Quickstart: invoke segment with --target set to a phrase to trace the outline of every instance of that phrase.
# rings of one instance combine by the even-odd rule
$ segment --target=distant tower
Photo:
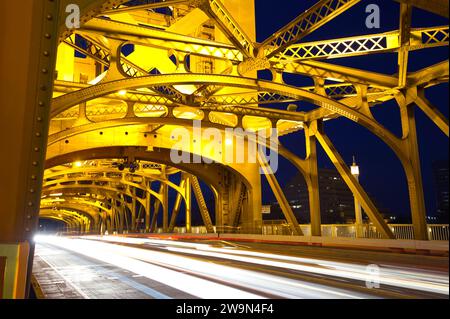
[[[357,237],[362,237],[363,231],[362,226],[363,228],[363,224],[362,211],[361,205],[357,198],[354,195],[355,207],[355,211],[356,229]],[[353,163],[351,167],[351,172],[358,182],[359,182],[360,171],[359,167],[356,162],[356,158],[357,157],[353,156]]]

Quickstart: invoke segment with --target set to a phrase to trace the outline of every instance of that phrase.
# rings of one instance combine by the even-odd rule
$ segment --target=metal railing
[[[359,226],[352,224],[337,224],[333,225],[322,225],[322,237],[345,238],[360,238],[381,239],[382,237],[381,233],[377,231],[376,227],[372,225],[365,225]],[[444,241],[449,241],[449,225],[439,224],[441,225],[430,224],[428,227],[429,240]],[[412,224],[390,224],[389,226],[397,239],[410,240],[414,240],[414,229]],[[262,235],[292,235],[288,224],[283,224],[279,225],[263,225],[262,230]],[[311,225],[301,225],[301,228],[305,236],[311,236]]]
[[[369,225],[356,226],[355,224],[330,224],[326,225],[322,225],[322,236],[336,238],[358,238],[381,239],[382,235],[377,230],[375,226]],[[247,227],[243,226],[239,227],[214,227],[214,233],[221,233],[254,234],[287,236],[292,236],[293,234],[288,223],[279,222],[275,222],[265,223],[258,227]],[[438,241],[449,241],[450,233],[448,224],[430,224],[428,227],[429,240]],[[389,226],[397,239],[408,240],[414,240],[414,229],[412,224],[390,224]],[[205,226],[192,227],[190,234],[208,234]],[[300,225],[303,232],[304,236],[311,236],[311,225]],[[187,234],[186,227],[175,227],[174,232],[178,234]],[[158,229],[157,232],[162,234],[162,229]]]

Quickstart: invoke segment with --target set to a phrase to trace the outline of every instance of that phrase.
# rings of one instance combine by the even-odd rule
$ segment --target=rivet
[[[27,219],[30,220],[32,219],[32,215],[27,215]]]
[[[34,150],[35,152],[39,152],[40,150],[40,148],[39,147],[35,147]]]
[[[38,104],[39,106],[43,107],[45,105],[43,101],[39,101]]]
[[[35,193],[35,190],[34,189],[30,189],[30,193]]]
[[[38,122],[42,122],[42,118],[41,117],[37,117],[37,120]]]
[[[44,68],[43,70],[42,68],[42,73],[46,74],[47,72],[48,74],[48,70]]]
[[[48,88],[44,85],[43,85],[39,88],[43,91],[46,91],[47,89]]]
[[[44,56],[49,56],[49,52],[47,51],[45,51],[43,52]]]
[[[33,206],[33,203],[32,202],[28,202],[28,206],[31,207]]]
[[[52,20],[52,18],[53,18],[51,14],[47,15],[46,19],[47,17],[47,20]]]
[[[32,175],[31,178],[32,180],[36,180],[38,178],[34,175]]]
[[[35,161],[31,164],[34,166],[38,166],[38,162]]]
[[[45,38],[50,39],[51,37],[52,36],[48,33],[46,33],[45,36]]]
[[[40,137],[41,135],[42,134],[38,132],[34,135],[36,135],[36,137]]]
[[[30,229],[28,228],[25,229],[26,232],[30,232]]]

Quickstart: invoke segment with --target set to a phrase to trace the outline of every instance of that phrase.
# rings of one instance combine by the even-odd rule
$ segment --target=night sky
[[[390,209],[394,215],[409,217],[409,202],[406,178],[401,164],[389,147],[366,129],[347,119],[338,119],[326,123],[325,130],[345,160],[350,164],[355,154],[361,170],[361,183],[381,208]],[[303,41],[313,41],[393,31],[399,29],[399,4],[390,0],[377,1],[371,0],[362,2],[304,39]],[[417,122],[422,164],[422,169],[428,215],[435,215],[436,209],[432,162],[438,160],[448,160],[448,138],[417,108]],[[315,0],[286,0],[270,1],[256,0],[257,22],[257,41],[261,42],[315,3]],[[331,59],[326,62],[392,75],[397,73],[397,54],[389,53],[350,58]],[[410,57],[409,72],[413,72],[448,59],[448,47],[411,52]],[[375,117],[395,134],[401,135],[399,110],[394,100],[372,109]],[[449,103],[448,94],[448,83],[427,90],[427,98],[448,118]],[[447,25],[446,19],[418,9],[413,10],[413,27],[423,27]],[[368,29],[365,24],[366,17],[365,8],[370,3],[379,4],[381,11],[381,29]],[[280,139],[289,150],[303,157],[305,152],[303,131]],[[288,161],[282,160],[277,175],[278,179],[283,186],[298,172]],[[299,86],[312,85],[312,80],[297,75],[284,77],[288,84]],[[329,168],[334,167],[319,146],[319,167]],[[274,201],[274,196],[265,182],[263,194],[265,204]],[[298,111],[311,109],[310,105],[300,102]]]

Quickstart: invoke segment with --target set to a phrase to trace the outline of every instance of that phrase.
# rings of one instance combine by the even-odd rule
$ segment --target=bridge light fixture
[[[353,165],[351,167],[351,174],[355,176],[355,177],[359,177],[360,173],[360,171],[359,167],[356,163],[356,160],[354,156],[353,159]]]
[[[127,91],[125,90],[121,90],[117,93],[121,96],[125,96],[127,93]]]
[[[83,165],[83,163],[78,161],[74,163],[73,166],[77,168],[81,168]]]

